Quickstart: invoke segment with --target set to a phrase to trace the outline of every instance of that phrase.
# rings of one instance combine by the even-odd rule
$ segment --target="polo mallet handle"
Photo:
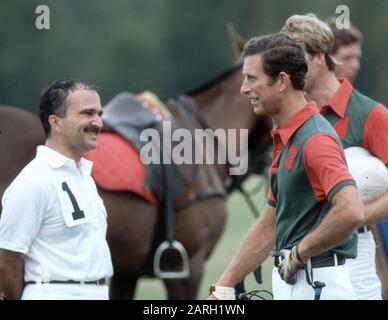
[[[326,286],[325,283],[319,281],[315,281],[313,285],[312,286],[315,292],[315,295],[314,300],[320,300],[322,289]]]

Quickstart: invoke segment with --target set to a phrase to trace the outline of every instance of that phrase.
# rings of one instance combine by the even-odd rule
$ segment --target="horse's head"
[[[242,35],[237,32],[232,23],[228,23],[227,27],[228,31],[228,35],[236,58],[237,59],[241,58],[241,54],[243,50],[246,40]]]
[[[232,190],[239,186],[249,174],[263,174],[268,166],[270,159],[269,151],[271,147],[271,142],[270,131],[272,127],[272,122],[270,118],[254,114],[252,106],[249,99],[240,93],[240,88],[243,81],[242,70],[242,61],[240,57],[231,68],[212,80],[197,88],[187,93],[196,103],[206,122],[205,126],[215,129],[221,128],[226,129],[248,129],[248,171],[242,176],[236,175],[229,179],[228,190]],[[233,46],[242,49],[243,45],[241,36]],[[238,152],[241,153],[238,146]]]
[[[233,177],[233,180],[229,187],[231,191],[240,185],[244,181],[246,177],[252,174],[263,174],[269,165],[270,163],[270,154],[272,142],[270,135],[270,131],[272,127],[272,120],[268,117],[260,116],[256,116],[256,120],[253,126],[249,132],[248,145],[248,172],[243,176],[237,176]],[[232,23],[228,23],[228,35],[237,61],[241,61],[242,57],[241,56],[246,40],[242,35],[237,32]],[[241,101],[237,102],[243,107],[249,102],[247,98],[241,95],[240,96]],[[242,83],[242,78],[240,84]]]

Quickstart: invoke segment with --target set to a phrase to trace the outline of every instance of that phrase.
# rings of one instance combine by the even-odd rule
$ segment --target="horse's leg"
[[[166,287],[168,295],[168,300],[175,300],[188,299],[192,300],[197,298],[197,294],[199,289],[200,282],[202,278],[205,259],[202,255],[198,255],[190,258],[190,274],[188,278],[182,279],[164,279],[164,283]]]
[[[110,299],[132,299],[135,291],[136,285],[141,269],[150,250],[151,250],[155,226],[157,219],[157,209],[152,205],[132,194],[123,192],[107,192],[100,189],[100,194],[104,200],[108,213],[108,227],[107,238],[111,253],[114,270],[114,274],[111,281],[110,290]]]
[[[212,251],[223,230],[226,216],[225,211],[225,203],[224,198],[216,197],[198,201],[186,208],[179,210],[175,216],[176,224],[176,239],[182,243],[186,249],[189,256],[190,264],[190,276],[186,279],[174,279],[164,280],[168,293],[168,299],[196,299],[200,282],[202,278],[205,261]]]
[[[136,287],[139,276],[137,274],[131,275],[129,274],[128,270],[122,270],[114,267],[114,273],[111,280],[109,293],[111,299],[133,299],[135,292]]]

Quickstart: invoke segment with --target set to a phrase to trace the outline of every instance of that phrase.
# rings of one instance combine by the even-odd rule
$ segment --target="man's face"
[[[335,73],[337,77],[341,77],[346,78],[351,82],[355,79],[360,68],[361,48],[358,43],[354,43],[349,45],[345,45],[338,47],[335,57],[338,60],[343,63],[341,66],[336,66]]]
[[[277,95],[273,81],[263,70],[261,55],[258,54],[245,57],[242,74],[243,74],[244,78],[240,91],[241,93],[249,98],[256,114],[265,115],[269,116],[273,114],[273,105]]]
[[[71,93],[66,100],[67,109],[65,118],[62,118],[63,130],[63,141],[66,147],[73,153],[78,156],[82,156],[87,151],[95,148],[97,136],[101,130],[103,125],[101,120],[102,110],[100,98],[97,92],[90,90],[78,90]]]

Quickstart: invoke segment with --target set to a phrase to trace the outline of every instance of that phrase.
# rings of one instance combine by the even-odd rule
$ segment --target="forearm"
[[[365,219],[363,223],[364,225],[368,225],[377,223],[388,219],[388,191],[382,195],[382,196],[377,199],[365,204]]]
[[[313,256],[330,249],[346,239],[363,220],[364,216],[363,208],[360,200],[358,194],[354,194],[355,188],[353,190],[348,188],[348,195],[345,195],[349,200],[338,199],[321,223],[311,232],[303,238],[299,245],[299,252],[304,261]]]
[[[24,285],[24,264],[21,256],[14,256],[10,260],[8,254],[4,254],[5,250],[0,250],[0,290],[3,294],[7,300],[16,300],[21,298],[22,293]]]
[[[217,284],[222,286],[233,287],[247,275],[254,270],[265,261],[274,245],[274,229],[275,225],[274,216],[274,209],[269,207],[269,212],[265,212],[255,223],[249,230],[239,247],[230,264],[220,278]]]
[[[8,278],[6,279],[1,279],[0,282],[0,290],[3,294],[6,299],[9,300],[19,300],[21,297],[23,289],[23,281],[22,277],[18,277],[18,279],[14,278],[10,278],[12,277],[11,272],[7,272],[4,276]],[[4,278],[2,274],[1,278]]]

